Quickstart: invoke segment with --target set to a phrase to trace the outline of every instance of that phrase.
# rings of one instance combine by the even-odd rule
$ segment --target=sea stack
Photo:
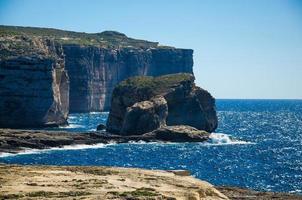
[[[107,132],[123,135],[131,135],[142,134],[154,131],[167,126],[187,125],[199,130],[203,130],[207,132],[213,132],[217,127],[217,117],[215,107],[215,100],[209,92],[195,85],[194,81],[195,79],[193,75],[188,73],[180,73],[156,77],[144,76],[139,76],[130,78],[122,82],[115,87],[112,96],[111,107],[107,124]],[[174,127],[175,130],[187,129],[185,127]],[[174,129],[162,129],[166,132]]]

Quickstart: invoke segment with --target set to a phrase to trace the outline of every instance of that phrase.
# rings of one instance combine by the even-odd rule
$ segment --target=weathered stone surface
[[[169,109],[169,114],[167,118],[167,125],[178,125],[182,124],[191,126],[201,130],[204,130],[210,132],[214,131],[217,127],[218,121],[215,108],[215,100],[208,91],[204,90],[201,88],[195,86],[193,81],[191,81],[179,86],[175,88],[164,96],[167,100]]]
[[[250,189],[237,187],[227,186],[215,186],[215,188],[232,200],[302,200],[302,196],[301,194],[297,194],[281,192],[275,192],[261,191],[257,191]]]
[[[149,170],[130,168],[104,167],[100,166],[96,167],[92,166],[44,166],[0,165],[1,184],[0,191],[0,199],[16,199],[20,200],[37,199],[92,200],[98,199],[105,200],[199,200],[227,200],[228,198],[207,182],[199,180],[190,176],[184,176],[178,175],[172,171],[156,170]]]
[[[64,68],[64,56],[61,46],[51,40],[39,38],[30,38],[23,36],[21,37],[8,37],[10,38],[1,37],[2,42],[0,46],[1,53],[0,62],[0,127],[30,127],[53,126],[68,123],[66,121],[69,109],[69,78]],[[23,52],[24,48],[28,50]],[[22,46],[22,48],[17,47]]]
[[[141,134],[152,131],[155,129],[159,128],[166,125],[166,118],[168,114],[168,108],[166,100],[162,96],[158,96],[158,97],[153,98],[149,101],[143,101],[136,103],[132,106],[127,108],[122,128],[121,133],[127,135],[134,135]]]
[[[103,143],[105,144],[114,142],[117,143],[126,143],[130,141],[134,141],[157,142],[155,141],[171,142],[175,141],[175,137],[164,137],[160,134],[148,133],[141,135],[135,135],[127,136],[115,135],[108,133],[104,131],[90,132],[82,132],[76,133],[60,131],[33,130],[9,129],[0,129],[0,153],[15,153],[22,152],[24,148],[41,149],[45,149],[53,147],[61,147],[65,145],[92,144]],[[192,138],[197,138],[192,134],[196,133],[197,136],[201,131],[195,130],[190,130],[193,128],[187,128],[187,130],[184,129],[180,130],[171,130],[178,133],[175,134],[185,134],[185,137],[177,137],[177,142],[183,142],[192,141]],[[201,140],[193,140],[198,142]]]
[[[195,128],[188,126],[183,125],[180,125],[176,126],[168,126],[162,127],[153,131],[154,132],[150,133],[155,138],[162,141],[179,142],[201,142],[205,141],[209,139],[209,133],[205,131],[199,130]]]
[[[236,187],[218,186],[214,186],[204,181],[191,177],[187,171],[181,170],[171,170],[167,171],[161,170],[149,170],[134,168],[126,168],[95,166],[76,166],[18,165],[12,165],[0,164],[1,185],[0,190],[0,199],[18,199],[22,200],[35,199],[90,199],[103,199],[101,200],[111,199],[160,200],[225,200],[229,199],[234,200],[302,200],[301,194],[294,194],[274,192],[256,191]]]
[[[130,124],[129,120],[126,117],[133,106],[135,107],[142,104],[151,107],[150,99],[160,94],[166,101],[168,106],[168,115],[166,119],[166,123],[168,126],[179,125],[186,125],[210,132],[214,131],[217,126],[217,118],[215,108],[215,99],[206,91],[194,85],[194,76],[191,74],[173,74],[157,77],[136,77],[128,79],[119,84],[113,91],[111,107],[107,124],[107,131],[112,133],[124,135],[135,134],[140,134],[152,131],[158,128],[157,126],[148,127],[148,128],[135,131],[133,127],[132,131],[123,128],[125,124]],[[152,113],[148,109],[137,109],[136,118],[137,119],[141,116]],[[152,117],[149,117],[145,122],[140,121],[145,125],[142,127],[147,127],[146,125]],[[131,126],[139,126],[137,124],[138,120],[132,120],[135,125]]]
[[[108,49],[91,46],[84,46],[67,44],[62,46],[66,57],[66,68],[68,71],[70,79],[70,112],[85,112],[109,110],[110,106],[112,92],[116,84],[132,76],[143,75],[158,76],[173,73],[185,72],[192,73],[193,60],[192,55],[194,50],[186,49],[181,49],[169,48],[165,49],[155,48],[150,49],[130,48]]]

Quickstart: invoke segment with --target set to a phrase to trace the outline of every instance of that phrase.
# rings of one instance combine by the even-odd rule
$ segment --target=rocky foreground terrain
[[[259,192],[237,188],[223,187],[216,187],[206,182],[191,177],[187,171],[174,171],[148,170],[129,168],[105,167],[49,166],[29,166],[7,165],[0,165],[0,199],[73,199],[98,199],[103,200],[107,199],[136,200],[207,200],[219,200],[234,199],[257,200],[276,199],[283,200],[287,199],[292,200],[302,200],[301,196],[279,193]]]

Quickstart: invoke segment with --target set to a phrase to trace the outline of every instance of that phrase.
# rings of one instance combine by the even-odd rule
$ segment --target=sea
[[[272,191],[296,193],[302,194],[302,100],[225,100],[221,99],[216,101],[217,110],[219,121],[219,126],[208,142],[200,143],[156,143],[134,142],[123,144],[104,144],[69,146],[47,150],[27,150],[18,154],[1,154],[0,162],[11,164],[38,165],[75,165],[88,166],[92,165],[103,166],[135,167],[142,168],[168,170],[179,169],[190,170],[193,176],[219,186],[236,186],[263,191]],[[69,114],[69,126],[59,129],[73,132],[86,131],[95,131],[96,126],[101,123],[105,124],[109,113]]]

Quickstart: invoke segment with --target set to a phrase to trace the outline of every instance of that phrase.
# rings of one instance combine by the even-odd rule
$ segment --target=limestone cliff
[[[121,33],[110,31],[106,31],[99,33],[84,33],[45,28],[18,27],[6,26],[0,26],[0,37],[3,40],[9,36],[17,36],[29,38],[39,37],[51,40],[62,46],[62,51],[65,56],[65,67],[68,72],[70,83],[70,112],[84,112],[109,110],[112,91],[115,85],[123,80],[132,76],[143,75],[157,76],[166,74],[184,72],[189,73],[193,73],[192,67],[193,65],[193,50],[187,49],[178,49],[173,47],[161,46],[156,42],[151,42],[143,40],[132,39]],[[15,49],[22,53],[25,49],[22,47]],[[0,49],[1,54],[5,55],[7,52]]]
[[[83,112],[109,110],[110,106],[111,95],[115,85],[125,79],[133,76],[142,75],[146,75],[157,76],[172,73],[185,72],[192,73],[192,64],[193,66],[192,56],[193,50],[171,48],[167,49],[139,49],[131,48],[109,49],[96,47],[75,45],[63,45],[64,52],[66,56],[66,68],[68,71],[70,78],[70,112]]]
[[[37,37],[13,36],[1,36],[0,51],[0,127],[37,127],[58,125],[68,123],[66,121],[69,109],[69,79],[67,73],[64,68],[64,57],[62,48],[52,40],[44,39]]]

